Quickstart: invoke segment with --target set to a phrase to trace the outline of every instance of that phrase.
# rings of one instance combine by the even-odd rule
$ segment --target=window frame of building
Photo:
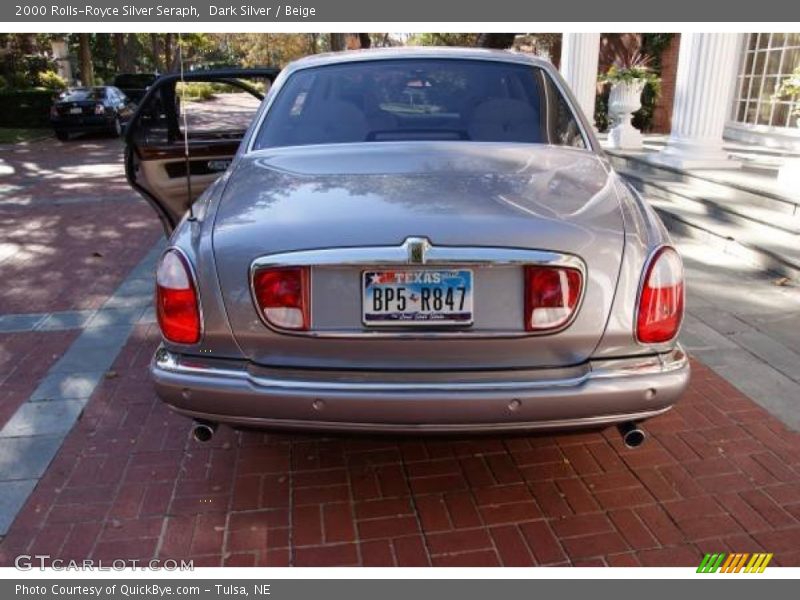
[[[737,71],[729,119],[726,129],[726,137],[753,143],[753,134],[771,137],[771,145],[796,149],[800,143],[800,128],[796,125],[798,117],[792,113],[800,104],[800,97],[791,100],[774,96],[782,81],[791,75],[793,70],[800,65],[800,33],[761,32],[744,34],[739,66]]]

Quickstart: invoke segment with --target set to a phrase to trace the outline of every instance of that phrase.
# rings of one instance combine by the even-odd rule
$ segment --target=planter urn
[[[610,147],[620,149],[637,149],[642,147],[642,133],[631,125],[632,114],[641,108],[641,95],[646,82],[642,80],[634,80],[630,81],[622,81],[614,83],[610,91],[608,106],[608,111],[614,126],[609,130],[608,141]]]

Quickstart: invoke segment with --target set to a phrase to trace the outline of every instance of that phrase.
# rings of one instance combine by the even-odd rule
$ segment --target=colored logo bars
[[[714,553],[712,554],[706,554],[697,569],[697,573],[737,573],[741,572],[746,573],[763,573],[773,556],[773,553],[734,553],[730,554],[722,553]]]

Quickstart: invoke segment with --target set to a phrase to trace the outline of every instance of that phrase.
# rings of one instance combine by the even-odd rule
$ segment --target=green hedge
[[[45,127],[49,126],[49,113],[53,100],[54,92],[47,90],[21,90],[17,91],[0,91],[0,127],[30,128]]]

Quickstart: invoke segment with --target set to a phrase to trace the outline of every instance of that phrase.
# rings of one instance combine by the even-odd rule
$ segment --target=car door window
[[[250,70],[245,76],[241,70],[227,76],[197,73],[187,75],[182,82],[178,76],[167,76],[157,81],[143,100],[129,126],[126,136],[126,172],[136,188],[153,204],[167,229],[172,228],[202,192],[227,169],[271,82],[277,74],[277,70]]]

